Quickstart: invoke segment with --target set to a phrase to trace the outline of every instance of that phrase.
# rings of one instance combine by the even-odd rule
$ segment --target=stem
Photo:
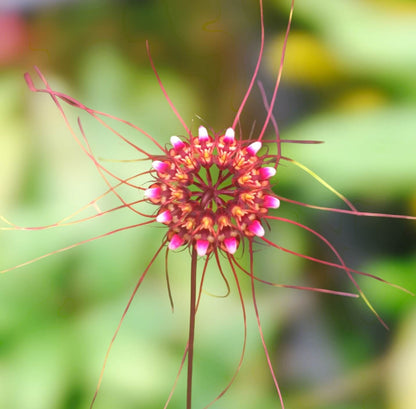
[[[191,409],[192,391],[193,360],[194,342],[195,325],[196,301],[196,284],[197,262],[197,253],[194,245],[192,251],[191,271],[190,292],[190,311],[189,326],[188,349],[188,362],[187,385],[187,400],[186,409]]]

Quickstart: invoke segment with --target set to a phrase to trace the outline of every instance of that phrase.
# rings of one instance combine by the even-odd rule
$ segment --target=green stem
[[[187,400],[186,409],[191,409],[192,403],[192,387],[193,365],[194,338],[195,328],[196,301],[196,284],[197,262],[197,252],[194,246],[192,249],[191,273],[190,288],[190,311],[189,326],[188,349],[188,362],[187,385]]]

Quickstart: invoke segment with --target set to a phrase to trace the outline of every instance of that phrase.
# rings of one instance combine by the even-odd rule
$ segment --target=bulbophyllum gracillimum
[[[311,171],[293,159],[284,156],[281,148],[284,143],[315,143],[309,140],[297,141],[281,139],[274,119],[273,112],[282,73],[286,46],[291,24],[294,2],[292,1],[280,64],[272,95],[269,101],[261,84],[258,85],[264,101],[266,118],[252,138],[245,140],[239,127],[240,116],[255,85],[263,54],[264,33],[262,1],[260,0],[261,41],[257,63],[248,88],[232,121],[224,127],[224,131],[215,132],[202,125],[194,131],[185,123],[167,93],[151,58],[149,44],[147,48],[151,65],[164,95],[185,130],[185,136],[173,135],[167,145],[131,123],[91,108],[63,93],[53,90],[40,70],[35,68],[43,85],[37,87],[29,74],[24,75],[31,91],[49,94],[61,113],[70,131],[82,149],[95,166],[109,188],[103,195],[114,195],[119,202],[118,206],[105,210],[98,210],[95,215],[69,222],[59,222],[52,226],[29,228],[17,226],[2,218],[9,226],[3,229],[38,230],[91,219],[122,209],[128,209],[137,215],[137,224],[122,227],[58,250],[15,267],[20,267],[45,257],[118,232],[146,225],[158,225],[163,232],[161,242],[155,245],[155,252],[141,276],[126,307],[110,345],[91,406],[95,403],[108,355],[116,335],[133,299],[155,260],[164,249],[168,253],[182,251],[189,253],[190,261],[189,281],[190,286],[189,333],[178,376],[183,372],[186,362],[186,409],[192,408],[195,324],[208,263],[218,266],[218,273],[224,276],[226,268],[235,283],[244,319],[244,337],[241,355],[234,374],[218,394],[206,403],[206,407],[220,399],[231,386],[242,366],[246,342],[246,320],[245,295],[240,286],[240,280],[246,276],[251,284],[251,298],[266,358],[277,392],[280,405],[284,409],[284,402],[264,338],[256,298],[255,281],[274,286],[289,287],[351,297],[361,297],[378,318],[385,325],[362,292],[353,275],[365,275],[386,283],[381,278],[349,268],[333,244],[319,232],[301,223],[279,216],[280,201],[290,202],[302,206],[316,207],[284,198],[274,192],[273,186],[282,162],[290,162],[310,174],[345,202],[348,209],[318,208],[323,210],[360,216],[414,219],[414,217],[360,212],[350,202]],[[356,293],[340,292],[334,290],[277,284],[264,280],[254,271],[253,260],[255,256],[253,249],[258,243],[343,271],[356,288]],[[63,103],[84,111],[136,151],[139,160],[148,161],[148,171],[125,178],[114,173],[94,155],[80,120],[77,129],[72,126],[63,108]],[[320,259],[285,248],[268,238],[267,227],[273,228],[273,221],[288,223],[308,231],[329,248],[336,261]],[[153,152],[143,149],[140,143],[130,140],[108,123],[107,119],[115,120],[135,129],[154,144]],[[137,201],[125,200],[120,188],[128,188],[138,193]],[[248,255],[248,268],[235,256],[237,252]],[[271,123],[274,135],[271,139],[264,138]],[[174,391],[175,385],[166,402],[167,407]],[[89,204],[96,205],[100,197]]]
[[[221,250],[230,255],[235,253],[241,240],[255,236],[263,237],[265,233],[261,221],[267,214],[269,208],[279,208],[280,201],[272,193],[269,179],[277,173],[275,168],[267,165],[268,155],[256,156],[262,145],[260,141],[256,141],[246,146],[236,141],[234,129],[229,127],[224,135],[210,136],[205,127],[199,126],[198,137],[191,137],[190,144],[173,135],[171,139],[172,147],[167,155],[153,162],[156,181],[145,192],[145,196],[154,204],[160,206],[156,220],[169,228],[167,235],[169,249],[174,250],[182,246],[189,246],[195,249],[198,256],[202,257]]]

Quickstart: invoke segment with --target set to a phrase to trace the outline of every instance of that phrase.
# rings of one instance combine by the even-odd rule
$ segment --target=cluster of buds
[[[266,166],[268,161],[267,157],[257,155],[262,146],[260,141],[249,143],[236,140],[234,130],[229,127],[223,135],[210,136],[206,128],[200,125],[197,137],[190,137],[188,142],[176,136],[171,137],[171,147],[166,156],[159,157],[152,163],[155,181],[145,192],[145,197],[152,203],[159,206],[156,221],[165,224],[169,230],[167,234],[170,249],[174,250],[182,246],[194,245],[199,256],[209,254],[217,248],[231,254],[235,253],[243,237],[264,236],[264,230],[261,221],[270,208],[279,208],[280,201],[272,194],[269,179],[277,173],[274,167]]]

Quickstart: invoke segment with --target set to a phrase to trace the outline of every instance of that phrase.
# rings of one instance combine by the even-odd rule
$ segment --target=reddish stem
[[[166,240],[165,240],[153,256],[151,260],[142,274],[139,279],[131,295],[125,308],[115,332],[114,333],[109,346],[106,353],[97,386],[92,400],[90,405],[90,409],[94,408],[93,407],[99,391],[108,359],[110,353],[116,338],[127,313],[129,310],[135,296],[138,290],[146,276],[150,268],[153,264],[162,249],[166,245]]]
[[[193,365],[194,338],[195,328],[196,301],[196,284],[197,262],[197,253],[195,248],[193,245],[192,250],[191,272],[190,289],[190,311],[189,326],[188,349],[188,362],[187,385],[187,398],[186,409],[191,409],[192,403],[192,387]]]
[[[266,130],[269,122],[273,114],[273,109],[275,104],[277,93],[280,83],[283,70],[284,61],[286,53],[286,49],[287,43],[292,21],[294,6],[294,0],[292,0],[291,5],[288,22],[283,44],[279,69],[274,88],[273,94],[270,102],[268,111],[266,119],[264,123],[261,131],[257,140],[261,141]]]

